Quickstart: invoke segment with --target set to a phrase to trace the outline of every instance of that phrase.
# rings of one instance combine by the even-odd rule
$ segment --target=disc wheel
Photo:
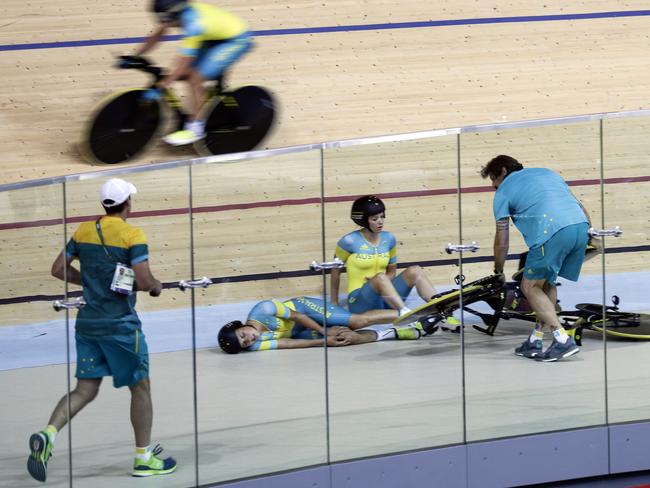
[[[153,140],[162,124],[163,118],[163,105],[160,100],[146,101],[142,100],[143,89],[134,89],[112,95],[95,113],[87,125],[82,145],[82,153],[88,161],[109,164],[116,164],[130,160],[144,150],[147,145]]]
[[[194,144],[198,153],[204,155],[214,155],[248,151],[252,150],[262,141],[269,131],[275,118],[275,106],[273,98],[270,93],[261,87],[253,86],[245,86],[215,99],[206,111],[205,125],[206,137]]]

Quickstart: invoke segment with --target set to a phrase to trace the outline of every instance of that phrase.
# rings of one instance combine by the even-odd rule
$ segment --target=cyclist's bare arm
[[[161,24],[148,36],[144,43],[139,46],[134,55],[143,55],[150,51],[154,47],[158,44],[165,33],[170,26],[170,24]]]

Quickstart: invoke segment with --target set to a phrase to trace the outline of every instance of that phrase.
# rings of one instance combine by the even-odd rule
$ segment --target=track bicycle
[[[183,110],[181,100],[173,89],[169,88],[162,93],[162,97],[156,100],[146,100],[144,94],[165,76],[164,68],[154,65],[147,59],[141,56],[124,56],[129,62],[121,64],[122,68],[142,71],[152,76],[153,82],[148,87],[127,89],[115,92],[102,101],[91,116],[84,129],[81,145],[81,153],[86,160],[95,163],[115,164],[125,162],[137,156],[169,126],[174,130],[181,130],[188,116]],[[205,137],[194,143],[195,151],[204,156],[249,151],[256,147],[270,131],[275,117],[275,103],[271,94],[263,87],[248,85],[231,91],[224,89],[224,74],[207,88],[207,99],[201,116],[205,121]]]
[[[645,313],[625,312],[619,308],[620,298],[616,295],[611,297],[612,305],[605,305],[594,303],[579,303],[575,305],[575,310],[563,310],[556,304],[558,317],[562,325],[575,340],[577,345],[581,344],[584,329],[591,330],[614,337],[637,340],[650,340],[650,314]],[[521,270],[514,275],[515,280],[504,283],[503,287],[492,294],[485,295],[483,300],[493,309],[493,313],[480,312],[468,306],[463,306],[463,310],[467,311],[480,318],[485,326],[473,325],[474,329],[492,336],[501,320],[515,319],[531,322],[536,322],[536,315],[532,310],[520,288]]]
[[[503,286],[501,275],[492,275],[464,284],[464,276],[460,275],[454,279],[459,288],[445,291],[434,295],[430,301],[397,318],[392,324],[397,325],[402,325],[419,320],[423,328],[425,336],[433,334],[440,326],[443,330],[450,330],[454,332],[460,332],[460,326],[451,327],[444,324],[449,317],[453,315],[454,311],[471,303],[488,300],[499,292]]]

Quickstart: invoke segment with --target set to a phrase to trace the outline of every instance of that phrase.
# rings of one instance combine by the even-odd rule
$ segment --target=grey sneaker
[[[515,353],[516,355],[528,358],[534,358],[542,353],[543,346],[541,340],[537,340],[531,343],[529,339],[526,339],[520,346],[515,349]]]
[[[562,344],[554,339],[552,343],[547,350],[535,357],[536,361],[550,362],[557,361],[573,355],[579,352],[579,348],[572,337],[569,337],[566,343]]]

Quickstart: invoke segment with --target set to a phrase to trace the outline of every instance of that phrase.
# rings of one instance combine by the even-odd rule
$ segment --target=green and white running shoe
[[[395,332],[397,340],[417,340],[422,336],[424,332],[421,324],[418,320],[417,322],[412,323],[405,326],[397,327],[393,328]]]
[[[46,482],[48,460],[51,456],[53,445],[46,431],[41,431],[31,435],[29,441],[29,446],[31,453],[27,462],[27,469],[30,475],[37,481]]]
[[[149,460],[145,461],[139,458],[135,458],[134,463],[134,468],[132,474],[135,477],[146,477],[158,475],[163,475],[173,473],[176,469],[177,463],[175,459],[171,457],[164,459],[157,457],[164,449],[159,445],[156,445]]]

